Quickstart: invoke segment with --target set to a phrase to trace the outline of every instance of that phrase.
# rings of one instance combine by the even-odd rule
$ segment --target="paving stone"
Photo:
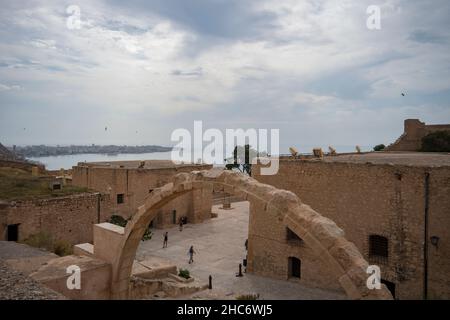
[[[213,212],[217,213],[218,217],[200,224],[186,224],[181,233],[177,227],[162,230],[154,228],[152,240],[141,242],[136,256],[139,261],[151,256],[157,256],[171,260],[179,268],[188,269],[193,277],[206,285],[210,274],[213,278],[213,290],[193,294],[190,299],[231,299],[240,294],[256,293],[260,294],[260,299],[346,299],[346,296],[338,292],[306,287],[298,283],[268,278],[244,273],[244,277],[236,277],[238,266],[246,256],[245,241],[247,237],[249,212],[248,202],[234,202],[231,210],[220,209],[221,205],[213,206]],[[188,249],[193,244],[195,252],[193,264],[189,264]],[[165,231],[169,231],[168,248],[162,248],[163,240],[163,235]]]

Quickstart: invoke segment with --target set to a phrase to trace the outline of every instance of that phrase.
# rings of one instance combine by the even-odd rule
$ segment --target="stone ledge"
[[[97,228],[98,228],[118,234],[123,235],[125,230],[124,228],[111,223],[105,222],[103,223],[93,225]]]
[[[157,257],[152,257],[142,261],[134,261],[133,263],[132,272],[133,276],[147,279],[151,279],[164,278],[170,276],[171,274],[175,275],[177,270],[176,266],[169,260]]]
[[[194,282],[195,279],[192,277],[191,277],[187,279],[171,273],[172,274],[168,274],[168,277],[178,282],[183,283],[187,283]]]
[[[94,254],[94,248],[93,244],[89,243],[81,243],[83,244],[78,244],[73,247],[73,254],[83,256],[81,255],[92,257]]]

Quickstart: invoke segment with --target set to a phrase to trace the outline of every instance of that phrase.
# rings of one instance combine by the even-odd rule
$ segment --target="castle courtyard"
[[[200,224],[187,224],[180,233],[178,226],[166,229],[152,229],[153,235],[151,240],[141,242],[136,255],[136,260],[141,261],[153,256],[164,258],[170,260],[179,268],[188,269],[193,277],[204,283],[208,283],[209,274],[213,280],[213,289],[192,294],[189,298],[225,299],[244,294],[259,294],[261,299],[346,299],[345,294],[338,292],[306,287],[293,281],[278,280],[245,273],[243,277],[236,277],[239,265],[246,256],[245,243],[248,233],[249,205],[247,201],[232,203],[230,211],[221,209],[222,205],[213,205],[212,212],[217,214],[217,217]],[[189,258],[188,251],[192,244],[196,252],[193,265],[188,263]],[[168,247],[163,249],[163,239],[165,231],[168,231]]]

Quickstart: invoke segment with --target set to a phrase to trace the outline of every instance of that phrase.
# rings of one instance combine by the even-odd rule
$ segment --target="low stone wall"
[[[48,264],[42,267],[37,271],[31,274],[30,277],[46,286],[70,299],[83,300],[87,300],[110,299],[110,293],[111,265],[101,260],[84,256],[79,256],[72,255],[55,259],[48,262]],[[66,272],[69,266],[78,266],[80,269],[80,289],[69,289],[67,286],[67,278],[72,275]]]
[[[163,291],[163,284],[162,280],[158,279],[148,279],[132,276],[130,280],[130,287],[129,291],[130,291],[129,299],[142,299],[150,297],[156,293]]]
[[[84,193],[70,196],[44,199],[27,200],[4,203],[0,206],[0,236],[2,240],[7,240],[7,225],[19,224],[19,241],[24,240],[30,236],[41,232],[48,233],[57,240],[63,240],[73,244],[88,242],[92,242],[93,238],[93,224],[103,222],[108,220],[111,214],[110,201],[108,196],[97,193]]]
[[[177,267],[172,262],[165,259],[160,258],[156,257],[152,257],[142,261],[134,261],[132,269],[132,274],[138,277],[148,279],[153,279],[164,278],[169,277],[170,274],[177,274]]]
[[[172,278],[156,279],[148,279],[132,276],[130,280],[129,299],[138,299],[161,298],[169,297],[173,298],[185,296],[204,290],[208,288],[208,284],[202,284],[194,283],[194,278],[189,283],[181,280]]]

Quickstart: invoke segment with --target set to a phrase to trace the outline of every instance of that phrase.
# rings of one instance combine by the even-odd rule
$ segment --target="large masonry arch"
[[[344,236],[344,232],[332,221],[322,216],[306,205],[301,203],[300,199],[293,193],[285,190],[281,190],[269,185],[260,183],[252,178],[240,173],[219,169],[201,171],[194,171],[190,173],[181,173],[175,176],[173,181],[160,188],[156,189],[149,195],[144,204],[137,211],[125,228],[114,226],[107,223],[95,225],[94,232],[94,256],[107,261],[112,264],[111,297],[115,299],[127,299],[129,294],[129,286],[133,263],[138,246],[146,229],[160,208],[170,201],[188,192],[194,192],[194,196],[201,196],[203,192],[223,191],[263,205],[265,212],[270,211],[276,213],[278,220],[295,233],[313,250],[334,276],[351,299],[393,299],[384,284],[380,290],[368,290],[366,283],[368,276],[366,272],[368,264],[353,243],[349,242]]]

